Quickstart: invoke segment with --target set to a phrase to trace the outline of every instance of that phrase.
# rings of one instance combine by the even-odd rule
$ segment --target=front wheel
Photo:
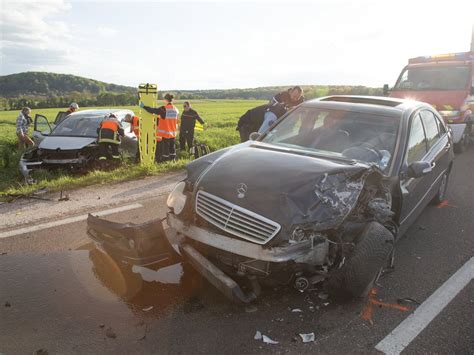
[[[352,253],[341,269],[328,280],[328,290],[333,296],[348,298],[365,297],[373,286],[382,269],[387,261],[393,248],[394,238],[391,232],[377,222],[368,222],[360,236],[357,238],[355,247]]]

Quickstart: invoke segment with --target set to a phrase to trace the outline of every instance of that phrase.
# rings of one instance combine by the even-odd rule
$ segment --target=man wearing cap
[[[68,115],[77,111],[78,109],[79,111],[79,106],[76,102],[72,102],[69,106],[68,110],[66,112],[67,116]]]
[[[165,105],[155,108],[146,106],[140,101],[140,107],[150,113],[157,115],[157,126],[156,137],[157,143],[155,160],[158,162],[167,161],[174,161],[176,158],[175,140],[177,131],[178,119],[179,111],[173,104],[174,95],[168,93],[164,96],[164,100]]]

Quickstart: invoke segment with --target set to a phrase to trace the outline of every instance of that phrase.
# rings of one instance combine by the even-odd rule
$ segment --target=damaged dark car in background
[[[323,282],[329,293],[360,298],[366,295],[389,260],[396,240],[401,236],[430,202],[440,202],[444,198],[454,158],[451,135],[439,114],[430,106],[421,102],[373,97],[349,96],[332,96],[304,103],[281,118],[267,132],[253,140],[215,152],[192,162],[187,167],[187,178],[175,186],[168,198],[167,230],[157,226],[111,223],[89,215],[88,233],[100,248],[132,264],[151,265],[167,253],[186,260],[212,284],[233,300],[246,303],[255,300],[263,285],[292,285],[299,290],[309,289],[314,284]]]
[[[59,112],[54,122],[49,122],[46,116],[36,114],[34,121],[33,139],[36,146],[24,153],[19,162],[19,167],[22,174],[27,181],[31,181],[31,172],[37,169],[54,169],[58,168],[73,171],[86,171],[92,169],[97,160],[99,152],[97,140],[98,136],[97,128],[106,115],[114,113],[124,127],[125,135],[121,142],[121,149],[134,157],[137,147],[135,134],[130,129],[129,124],[123,121],[126,114],[134,115],[133,111],[124,109],[103,109],[101,110],[84,110],[67,115],[63,112]]]

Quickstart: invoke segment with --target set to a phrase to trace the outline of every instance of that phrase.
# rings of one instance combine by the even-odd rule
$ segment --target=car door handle
[[[432,171],[434,171],[432,170],[436,167],[436,163],[434,162],[432,162],[430,166],[430,167],[427,168],[423,170],[423,173],[428,173]]]
[[[444,148],[445,150],[449,150],[451,148],[451,144],[449,142]]]

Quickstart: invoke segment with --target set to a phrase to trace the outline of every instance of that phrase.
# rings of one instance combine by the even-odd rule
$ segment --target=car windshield
[[[446,90],[465,90],[468,86],[470,75],[468,66],[455,66],[452,65],[448,66],[413,67],[405,69],[395,86],[394,90],[415,91]]]
[[[100,121],[104,118],[104,115],[84,115],[82,116],[72,116],[68,117],[57,126],[53,131],[51,135],[54,136],[67,136],[90,137],[98,137],[97,129],[99,126]]]
[[[262,142],[287,148],[307,151],[328,157],[352,159],[378,166],[382,170],[388,169],[393,155],[400,119],[399,117],[387,116],[349,111],[324,109],[313,107],[300,107],[289,114],[261,139]]]

